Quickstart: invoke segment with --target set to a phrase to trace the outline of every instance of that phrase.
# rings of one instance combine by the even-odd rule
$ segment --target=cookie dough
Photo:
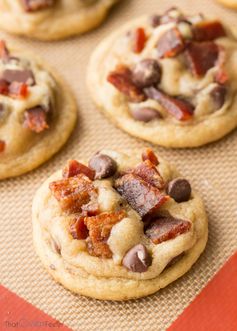
[[[119,0],[14,0],[0,0],[0,28],[10,33],[29,37],[41,40],[56,40],[83,33],[96,27],[104,20],[111,6]]]
[[[20,175],[37,167],[48,159],[60,149],[67,140],[72,131],[76,121],[77,113],[77,108],[75,100],[70,90],[62,79],[44,63],[33,55],[13,47],[8,49],[4,41],[0,41],[0,179]]]
[[[147,149],[141,154],[125,153],[108,150],[103,150],[94,155],[89,162],[70,160],[64,169],[55,173],[43,183],[36,193],[33,203],[33,237],[36,251],[47,270],[55,280],[73,292],[101,300],[125,300],[147,296],[166,286],[187,272],[195,262],[203,251],[207,242],[208,230],[207,219],[202,200],[191,186],[188,180],[184,178],[169,164],[161,158],[158,159],[152,150]]]
[[[179,148],[200,146],[221,138],[237,126],[237,101],[236,97],[237,85],[237,44],[228,28],[216,19],[206,19],[203,15],[187,16],[175,7],[165,12],[162,16],[158,15],[141,17],[127,24],[103,41],[97,48],[91,58],[88,71],[87,80],[91,96],[99,108],[119,127],[134,136],[162,146]]]

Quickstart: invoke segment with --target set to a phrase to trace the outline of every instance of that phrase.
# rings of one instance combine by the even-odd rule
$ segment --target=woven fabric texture
[[[26,47],[40,55],[59,71],[71,86],[77,98],[79,113],[78,124],[71,138],[63,149],[47,163],[35,170],[21,177],[0,182],[0,281],[5,286],[76,331],[121,331],[165,331],[183,310],[201,290],[210,278],[216,273],[226,260],[237,248],[237,201],[236,197],[237,187],[237,131],[218,142],[205,147],[191,150],[169,150],[152,146],[157,153],[176,165],[183,174],[192,180],[193,184],[203,195],[209,218],[209,240],[205,252],[189,272],[179,280],[152,296],[138,300],[121,303],[113,302],[102,302],[75,295],[54,282],[43,268],[34,250],[32,240],[31,211],[32,198],[36,189],[51,173],[63,166],[67,159],[85,157],[104,147],[118,149],[129,148],[134,149],[147,147],[147,143],[134,139],[113,126],[106,118],[97,111],[88,94],[85,82],[86,69],[90,54],[101,40],[128,20],[141,15],[162,11],[176,4],[189,13],[203,12],[208,15],[216,15],[225,20],[233,27],[236,23],[237,13],[220,6],[213,0],[186,1],[152,0],[124,0],[111,11],[111,15],[100,28],[83,36],[60,42],[45,43],[16,38],[1,33],[0,37],[15,42],[22,47]]]

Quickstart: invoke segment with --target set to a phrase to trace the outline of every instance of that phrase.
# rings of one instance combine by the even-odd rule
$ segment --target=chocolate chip
[[[191,186],[189,182],[185,179],[181,178],[177,178],[169,182],[167,189],[167,194],[171,197],[177,202],[182,202],[187,201],[190,199],[191,193]]]
[[[7,69],[3,71],[2,76],[1,78],[10,84],[10,83],[15,82],[24,83],[28,85],[34,85],[35,83],[35,81],[33,73],[31,70],[13,70]]]
[[[148,122],[154,119],[161,119],[162,117],[161,113],[153,108],[149,107],[145,107],[141,108],[137,107],[138,108],[130,109],[130,112],[132,116],[135,120],[144,122]]]
[[[224,105],[227,92],[227,90],[225,86],[219,84],[215,87],[213,89],[210,94],[213,100],[214,106],[216,111],[217,110],[219,109]]]
[[[159,15],[152,15],[149,19],[150,25],[154,28],[155,28],[161,24],[161,16]]]
[[[88,166],[89,164],[89,168],[93,169],[95,172],[95,178],[98,179],[106,178],[110,177],[114,175],[117,169],[117,165],[115,161],[110,157],[108,155],[100,154],[95,154],[89,161]]]
[[[142,88],[151,86],[160,82],[161,76],[161,69],[159,64],[156,60],[152,59],[145,59],[137,63],[133,70],[133,80],[136,85]]]
[[[135,272],[145,272],[151,264],[152,260],[151,256],[147,250],[147,248],[142,244],[138,244],[128,251],[124,257],[122,262],[124,267],[125,267],[129,270]]]
[[[170,267],[172,266],[182,259],[185,254],[183,251],[182,253],[171,259],[166,266],[165,269]]]

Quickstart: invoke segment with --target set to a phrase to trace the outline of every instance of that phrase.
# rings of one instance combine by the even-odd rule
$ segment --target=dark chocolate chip
[[[214,87],[210,94],[213,100],[214,106],[216,111],[217,110],[219,109],[224,105],[227,92],[227,90],[225,86],[219,84],[215,87]]]
[[[185,254],[183,251],[182,253],[175,257],[171,259],[167,265],[166,265],[165,269],[170,267],[177,263],[179,261],[180,261]]]
[[[168,183],[167,192],[167,194],[171,197],[177,202],[182,202],[187,201],[190,199],[191,193],[191,186],[189,182],[185,179],[181,178],[176,178]]]
[[[135,120],[144,122],[148,122],[154,119],[162,119],[162,116],[160,112],[150,107],[145,107],[141,108],[137,107],[138,108],[130,109],[130,112],[132,116]]]
[[[33,73],[31,70],[15,70],[7,69],[3,71],[2,76],[1,78],[10,84],[11,83],[15,82],[24,83],[28,85],[34,85],[35,83],[35,81]]]
[[[159,63],[154,59],[145,59],[137,63],[133,70],[133,80],[136,85],[142,88],[151,86],[160,82],[161,76],[161,69]]]
[[[128,251],[124,257],[122,262],[124,267],[125,267],[129,270],[135,272],[143,272],[147,271],[148,267],[151,265],[152,261],[151,255],[149,253],[146,247],[142,244],[138,244]]]
[[[115,161],[110,157],[108,155],[100,154],[95,154],[89,161],[88,166],[89,164],[89,168],[93,169],[95,172],[95,179],[99,179],[106,178],[110,177],[114,175],[117,169],[117,165]]]

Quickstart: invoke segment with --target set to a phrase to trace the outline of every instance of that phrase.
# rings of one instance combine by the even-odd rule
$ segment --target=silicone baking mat
[[[159,331],[166,330],[206,285],[227,259],[237,248],[237,228],[236,224],[237,212],[237,131],[218,142],[205,147],[191,150],[170,150],[152,146],[156,152],[175,164],[184,175],[192,180],[193,184],[203,195],[209,218],[209,241],[204,253],[190,271],[179,280],[152,296],[135,301],[121,302],[103,302],[72,294],[54,282],[44,269],[35,253],[32,242],[31,211],[32,198],[37,187],[55,170],[62,167],[68,158],[88,157],[103,147],[119,149],[130,148],[134,149],[147,147],[147,143],[134,139],[113,126],[106,118],[97,111],[88,94],[85,82],[86,69],[90,54],[101,40],[131,18],[145,14],[159,13],[174,5],[179,6],[189,13],[203,12],[208,15],[215,15],[225,20],[233,27],[237,24],[237,12],[222,7],[215,2],[206,0],[190,1],[124,0],[111,11],[110,16],[100,28],[83,36],[59,42],[45,43],[12,37],[2,33],[0,37],[18,43],[22,48],[26,47],[40,55],[59,71],[71,86],[77,98],[79,115],[78,124],[71,138],[63,149],[51,160],[36,170],[20,177],[0,182],[0,278],[2,285],[70,328],[79,331],[136,330]]]

